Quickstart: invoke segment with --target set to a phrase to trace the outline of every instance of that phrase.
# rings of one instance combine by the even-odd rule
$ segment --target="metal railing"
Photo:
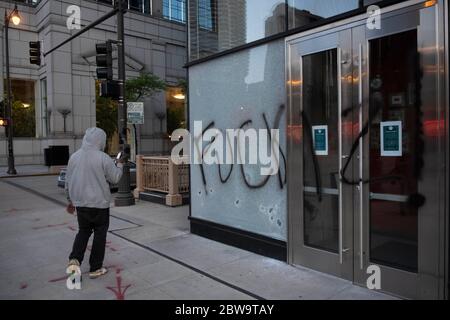
[[[141,192],[156,192],[166,194],[166,205],[171,206],[178,206],[182,204],[182,194],[189,193],[189,165],[185,164],[175,165],[169,156],[165,157],[161,156],[159,157],[138,155],[136,158],[136,185],[135,196],[138,197]]]

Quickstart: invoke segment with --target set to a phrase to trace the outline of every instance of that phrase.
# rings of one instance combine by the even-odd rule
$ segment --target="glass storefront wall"
[[[40,109],[41,113],[41,133],[40,133],[42,137],[47,137],[49,133],[49,129],[50,115],[47,103],[47,80],[48,79],[44,78],[40,80],[41,100],[41,105]]]
[[[189,25],[190,61],[194,61],[221,52],[284,32],[289,30],[308,26],[323,20],[327,19],[379,2],[372,0],[249,0],[189,0],[188,11]]]
[[[278,40],[254,48],[243,50],[237,53],[216,59],[213,63],[204,63],[189,67],[189,103],[191,107],[189,111],[190,128],[194,128],[194,124],[201,121],[203,130],[208,127],[222,132],[224,144],[234,143],[225,133],[227,129],[279,129],[280,159],[286,155],[286,124],[284,58],[284,41]],[[191,206],[192,218],[208,221],[235,228],[282,241],[287,241],[287,225],[286,168],[284,160],[280,160],[279,176],[261,176],[262,164],[228,165],[191,165],[191,189],[192,197]],[[236,146],[236,151],[232,151],[228,156],[232,157],[236,163],[240,152],[248,157],[250,150]],[[207,147],[206,143],[196,142],[192,149],[194,153]]]

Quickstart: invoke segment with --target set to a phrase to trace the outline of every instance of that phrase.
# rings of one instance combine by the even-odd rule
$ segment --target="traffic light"
[[[119,85],[117,81],[111,80],[107,80],[105,81],[101,81],[99,84],[99,96],[101,97],[110,98],[114,100],[118,100],[119,96]]]
[[[98,80],[112,80],[113,76],[112,61],[112,44],[109,40],[105,43],[96,43],[96,59],[97,68],[96,70]]]
[[[0,127],[7,127],[9,124],[9,120],[5,118],[1,118],[0,116]]]
[[[29,44],[29,51],[30,57],[29,59],[31,64],[34,64],[40,66],[41,64],[41,45],[40,41],[30,41]]]

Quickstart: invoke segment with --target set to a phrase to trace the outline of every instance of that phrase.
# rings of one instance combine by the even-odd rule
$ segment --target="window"
[[[106,4],[113,5],[113,0],[97,0],[97,2],[104,3]]]
[[[50,116],[49,111],[47,105],[47,79],[45,78],[40,81],[41,97],[41,133],[42,137],[46,137],[49,133],[49,118]]]
[[[13,97],[12,100],[12,119],[14,122],[14,127],[13,131],[14,137],[35,137],[36,135],[35,103],[34,81],[27,80],[11,79],[11,89]],[[7,82],[5,79],[5,92],[7,92]]]
[[[15,2],[28,4],[31,5],[35,6],[42,0],[16,0]]]
[[[127,0],[128,4],[128,8],[129,10],[147,14],[151,14],[151,10],[152,2],[154,0]],[[113,0],[96,0],[97,2],[106,4],[110,5],[114,5],[115,1]]]
[[[185,12],[186,4],[186,0],[163,0],[163,17],[166,19],[183,23],[187,22],[186,21]]]
[[[214,4],[213,5],[214,0],[199,0],[198,9],[198,21],[199,27],[207,30],[214,31],[215,31],[215,12],[216,12]]]
[[[185,107],[185,89],[181,87],[168,87],[166,90],[166,95],[167,117],[167,133],[172,134],[174,130],[182,128],[186,128]]]
[[[144,11],[144,0],[128,0],[128,5],[130,10],[141,12],[143,13]]]

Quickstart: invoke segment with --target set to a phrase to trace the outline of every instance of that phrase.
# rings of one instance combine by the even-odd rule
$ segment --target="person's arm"
[[[75,209],[70,198],[69,187],[69,182],[71,178],[72,172],[72,166],[70,161],[70,159],[66,170],[65,181],[65,192],[68,203],[66,210],[68,213],[73,214],[75,210]]]
[[[120,180],[122,176],[123,172],[123,164],[119,161],[116,166],[114,160],[110,158],[111,157],[105,155],[104,162],[105,176],[108,182],[109,182],[113,184],[117,184]]]

